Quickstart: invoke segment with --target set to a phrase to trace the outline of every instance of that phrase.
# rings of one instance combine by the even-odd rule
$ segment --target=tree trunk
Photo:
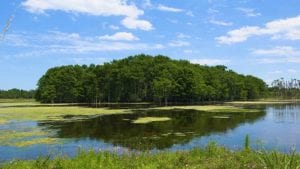
[[[168,99],[169,98],[165,97],[165,106],[169,105],[168,104]]]

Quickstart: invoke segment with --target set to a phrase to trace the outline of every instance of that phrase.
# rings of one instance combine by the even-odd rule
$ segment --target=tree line
[[[300,80],[296,79],[291,79],[287,80],[283,78],[280,78],[275,80],[271,83],[271,87],[269,89],[269,96],[271,97],[285,99],[296,99],[300,98]]]
[[[20,98],[33,99],[35,96],[35,90],[25,90],[19,89],[13,88],[15,89],[4,90],[0,90],[0,98],[9,99],[16,99]]]
[[[36,100],[47,103],[61,103],[65,102],[88,103],[113,102],[163,102],[166,104],[169,102],[190,102],[213,101],[243,100],[256,99],[264,96],[267,90],[267,86],[264,81],[254,76],[238,74],[224,66],[211,66],[193,64],[185,60],[173,60],[163,55],[153,56],[141,54],[141,55],[132,56],[100,65],[72,65],[56,67],[50,69],[39,79],[36,94]]]

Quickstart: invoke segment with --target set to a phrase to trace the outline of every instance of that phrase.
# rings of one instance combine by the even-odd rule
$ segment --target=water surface
[[[14,122],[4,125],[0,125],[0,130],[7,130],[9,129],[20,130],[27,127],[36,127],[43,130],[52,131],[54,134],[50,136],[64,140],[53,145],[35,145],[21,148],[12,146],[0,146],[0,157],[1,161],[11,160],[16,158],[25,159],[33,159],[40,155],[56,154],[60,154],[72,156],[76,154],[79,149],[93,149],[99,151],[106,150],[121,153],[131,151],[158,150],[167,150],[171,151],[180,150],[188,150],[195,147],[205,146],[208,142],[213,141],[232,149],[238,149],[242,148],[246,133],[250,136],[251,147],[256,148],[262,146],[267,149],[275,149],[286,152],[292,147],[300,153],[300,105],[271,105],[257,107],[262,111],[255,113],[208,113],[191,110],[138,110],[133,114],[110,115],[94,117],[86,120],[75,121],[45,122]],[[135,124],[131,122],[140,117],[170,117],[172,120],[161,122],[155,122],[144,124]],[[65,118],[73,118],[68,116]]]

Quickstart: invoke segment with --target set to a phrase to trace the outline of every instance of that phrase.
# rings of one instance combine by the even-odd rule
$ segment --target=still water
[[[96,117],[85,120],[78,121],[52,122],[14,122],[4,125],[0,125],[0,130],[11,129],[15,129],[27,127],[35,127],[54,132],[53,137],[63,140],[58,143],[53,145],[45,145],[41,144],[24,147],[4,146],[0,146],[0,161],[5,161],[15,159],[33,159],[41,155],[63,155],[74,156],[78,151],[78,149],[93,149],[97,151],[113,151],[118,153],[122,153],[132,151],[142,151],[146,150],[155,151],[166,150],[170,151],[183,150],[188,150],[197,147],[205,146],[208,142],[213,141],[220,145],[226,146],[231,149],[242,149],[245,136],[249,134],[251,146],[254,148],[274,149],[286,152],[293,148],[300,152],[300,105],[268,105],[258,107],[261,111],[257,113],[208,113],[191,110],[136,110],[134,114],[111,115]],[[140,117],[171,117],[169,121],[146,123],[148,124],[135,124],[131,122]]]

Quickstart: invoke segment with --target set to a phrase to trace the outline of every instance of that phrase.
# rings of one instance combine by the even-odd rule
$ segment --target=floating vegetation
[[[38,144],[55,144],[57,143],[57,139],[55,138],[34,138],[36,139],[26,140],[14,142],[12,142],[6,145],[20,147],[25,147]]]
[[[9,123],[8,122],[8,121],[4,119],[3,118],[2,120],[0,116],[0,125],[3,124]]]
[[[123,119],[123,121],[132,121],[129,119]]]
[[[229,119],[231,117],[229,116],[212,116],[212,118],[219,119]]]
[[[176,136],[183,137],[187,136],[186,135],[186,134],[179,132],[173,134]]]
[[[153,122],[157,122],[168,121],[172,119],[168,117],[142,117],[137,119],[133,121],[132,122],[132,123],[139,124],[144,124]]]
[[[35,127],[30,129],[26,129],[26,131],[20,131],[12,130],[0,131],[0,146],[10,146],[23,147],[32,145],[37,144],[52,144],[56,143],[57,139],[55,138],[49,138],[51,135],[51,133],[46,131],[41,130],[38,128]]]
[[[75,106],[47,106],[39,107],[30,106],[26,107],[0,107],[0,124],[5,124],[12,120],[21,121],[59,121],[66,120],[65,116],[73,116],[73,120],[80,120],[89,118],[92,116],[100,115],[121,114],[126,114],[131,113],[133,112],[129,110],[119,109],[95,108],[91,108]]]
[[[171,135],[173,133],[163,133],[165,134],[161,134],[161,135],[166,137],[167,136]]]
[[[241,113],[254,112],[258,112],[261,110],[253,109],[247,109],[239,107],[234,106],[216,105],[206,105],[204,106],[174,106],[160,107],[154,108],[152,109],[165,110],[174,110],[178,109],[189,110],[195,110],[209,112],[227,112],[235,113],[233,112]]]

